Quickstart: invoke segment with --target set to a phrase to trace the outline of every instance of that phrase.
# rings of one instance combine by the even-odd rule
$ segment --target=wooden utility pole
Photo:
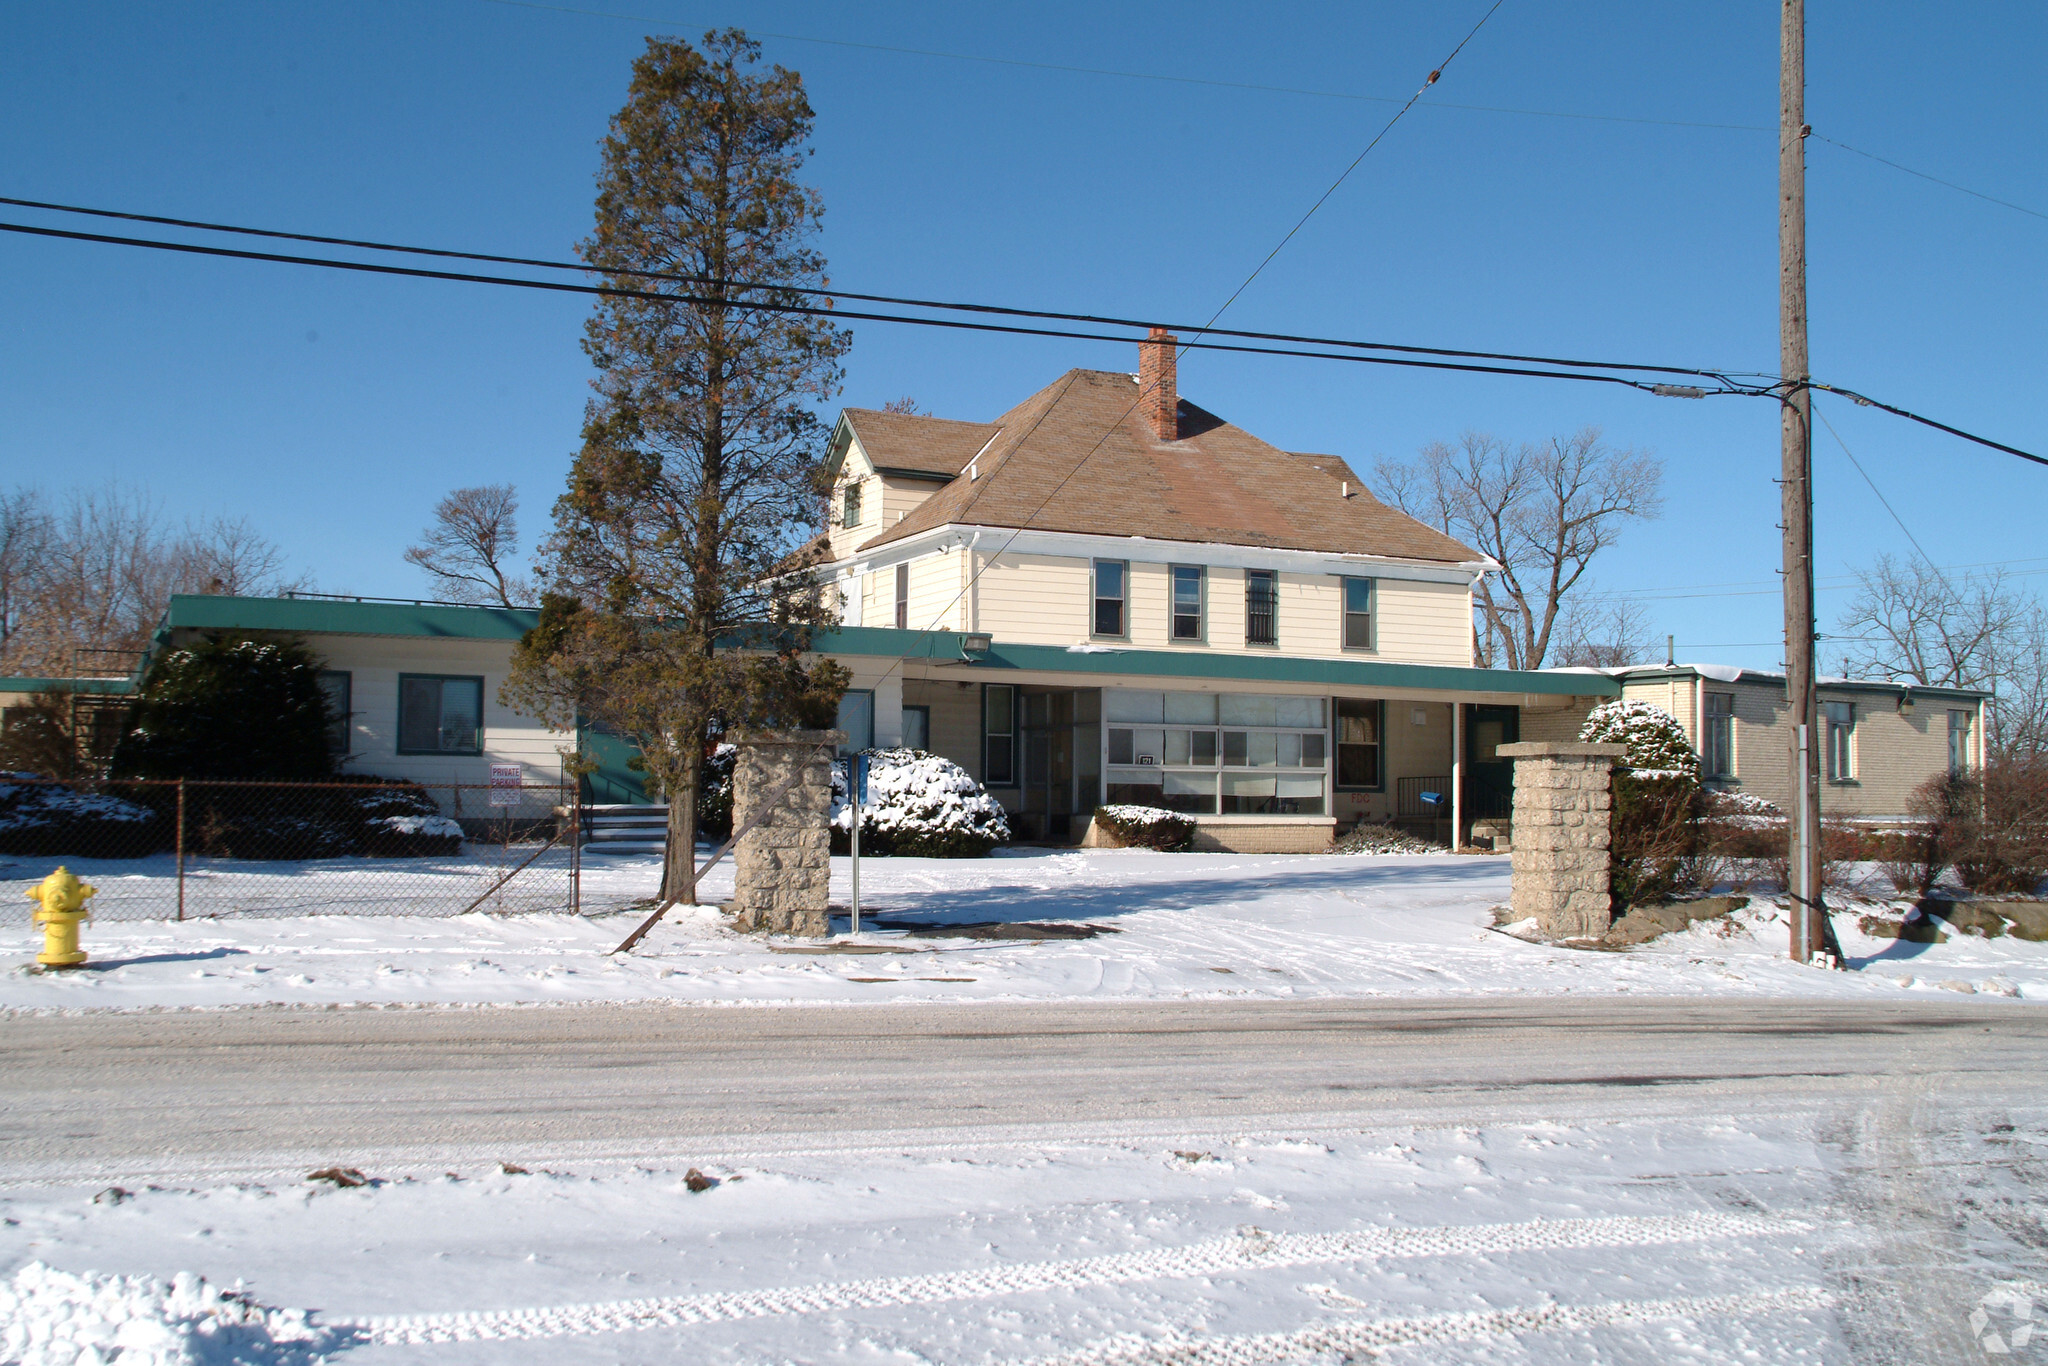
[[[1815,617],[1812,545],[1811,430],[1806,294],[1804,119],[1804,0],[1782,0],[1781,57],[1780,229],[1782,504],[1786,688],[1792,728],[1787,780],[1792,794],[1789,859],[1790,951],[1793,960],[1804,963],[1824,944],[1820,834],[1820,737],[1815,678]]]

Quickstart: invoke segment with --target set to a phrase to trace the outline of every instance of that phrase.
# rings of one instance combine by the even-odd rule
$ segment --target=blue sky
[[[561,256],[588,227],[597,145],[646,34],[735,24],[762,34],[769,58],[803,72],[819,117],[811,176],[828,206],[821,244],[842,287],[1173,319],[1206,318],[1380,127],[1395,106],[1370,100],[1113,77],[878,50],[862,44],[1400,99],[1485,9],[1484,2],[846,7],[819,3],[590,3],[652,22],[479,1],[153,5],[76,1],[0,9],[0,194],[299,230],[540,256]],[[1421,105],[1390,134],[1226,316],[1234,325],[1441,345],[1775,370],[1775,139],[1769,131],[1648,124],[1774,124],[1778,7],[1763,0],[1689,7],[1507,0]],[[378,279],[11,237],[0,238],[0,478],[61,488],[111,479],[152,491],[173,515],[245,514],[325,589],[379,595],[426,591],[400,554],[449,487],[509,479],[521,488],[531,542],[565,474],[587,389],[579,300],[455,284]],[[1777,665],[1777,422],[1768,402],[1663,400],[1603,387],[1193,354],[1182,361],[1182,392],[1277,444],[1371,461],[1476,428],[1521,441],[1598,424],[1612,443],[1653,448],[1669,465],[1665,518],[1631,532],[1598,570],[1601,587],[1638,593],[1683,656]],[[1810,143],[1812,350],[1816,374],[2028,448],[2048,448],[2039,397],[2048,222]],[[2048,132],[2035,68],[2048,41],[2048,10],[2020,3],[1938,7],[1811,0],[1808,111],[1817,133],[2048,213]],[[2048,570],[2039,524],[2048,471],[1837,401],[1825,412],[1935,561]],[[1124,346],[940,334],[871,324],[857,328],[843,403],[872,406],[905,394],[939,415],[985,420],[1069,367],[1136,368]],[[1819,564],[1826,583],[1907,539],[1824,430],[1817,444]],[[1452,108],[1451,103],[1601,117],[1570,118]]]

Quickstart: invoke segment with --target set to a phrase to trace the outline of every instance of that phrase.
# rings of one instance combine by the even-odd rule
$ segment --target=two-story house
[[[1499,743],[1572,736],[1589,705],[1619,692],[1607,677],[1472,668],[1472,592],[1490,562],[1456,541],[1376,500],[1341,457],[1284,451],[1178,396],[1173,338],[1160,333],[1141,345],[1139,373],[1072,370],[990,423],[847,409],[832,439],[828,575],[846,625],[821,646],[855,671],[841,720],[856,744],[907,744],[957,760],[1006,805],[1027,837],[1080,839],[1098,803],[1141,803],[1194,814],[1202,847],[1284,850],[1323,848],[1336,826],[1364,818],[1433,821],[1442,835],[1507,811],[1511,765],[1493,755]]]

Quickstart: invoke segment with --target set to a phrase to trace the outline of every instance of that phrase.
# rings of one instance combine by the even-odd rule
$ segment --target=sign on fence
[[[522,803],[522,767],[517,764],[491,764],[489,768],[490,793],[489,805],[493,807],[519,807]]]

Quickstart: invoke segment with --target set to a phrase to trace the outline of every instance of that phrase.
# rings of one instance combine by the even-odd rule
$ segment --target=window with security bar
[[[1268,645],[1277,644],[1277,575],[1273,570],[1247,570],[1245,578],[1246,604],[1246,640],[1247,644]]]

